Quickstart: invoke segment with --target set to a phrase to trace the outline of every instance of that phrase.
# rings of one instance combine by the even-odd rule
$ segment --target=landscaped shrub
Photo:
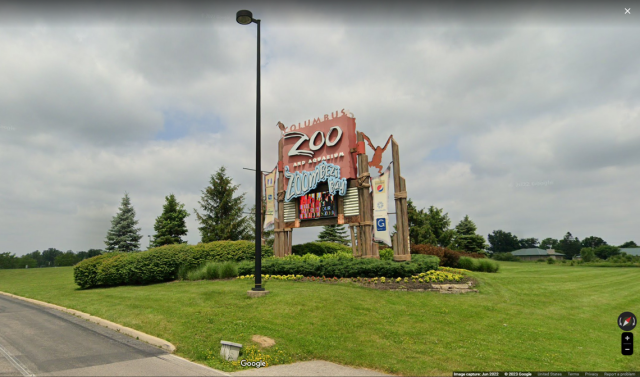
[[[595,253],[593,248],[582,248],[580,252],[581,259],[587,262],[590,262],[596,259]]]
[[[219,277],[222,279],[236,277],[238,276],[238,269],[236,265],[236,263],[230,262],[224,262],[220,267],[220,272]]]
[[[476,267],[475,268],[474,260],[471,258],[463,258],[465,257],[458,259],[458,264],[457,268],[459,268],[467,270],[474,271]]]
[[[309,242],[304,244],[292,245],[292,254],[301,256],[307,254],[313,254],[319,256],[326,254],[333,254],[339,252],[352,253],[351,247],[336,243],[332,242]]]
[[[555,264],[555,262],[556,262],[554,258],[550,257],[548,258],[546,259],[548,260],[546,260],[548,264]]]
[[[205,271],[204,278],[205,278],[209,280],[218,279],[221,277],[221,266],[216,262],[209,262],[204,265],[204,273]],[[230,262],[225,262],[228,263]]]
[[[97,285],[97,274],[99,268],[105,260],[116,257],[122,253],[113,252],[100,255],[81,261],[74,269],[74,281],[82,288],[88,288]]]
[[[193,270],[192,270],[187,273],[187,280],[195,281],[198,280],[203,280],[207,277],[205,276],[206,272],[204,268],[198,268]]]
[[[469,258],[471,257],[460,257],[458,263],[459,268],[460,268],[472,271],[487,272],[497,272],[499,269],[499,264],[496,262],[489,259]]]
[[[490,273],[497,272],[499,269],[499,264],[489,259],[475,259],[473,260],[477,263],[479,268],[478,271],[487,272],[492,272]]]
[[[222,263],[218,262],[210,261],[202,265],[186,272],[184,280],[202,280],[206,279],[209,280],[230,278],[238,276],[236,262],[224,262]]]
[[[281,258],[277,258],[273,257],[268,259],[280,259],[300,261],[308,261],[312,260],[315,261],[323,259],[354,259],[353,255],[352,253],[338,252],[339,253],[325,254],[321,255],[323,256],[319,256],[312,254],[306,254],[301,256],[299,255],[289,255]]]
[[[100,287],[134,284],[146,284],[174,280],[178,275],[179,269],[184,266],[180,273],[184,274],[188,271],[194,270],[207,261],[236,261],[253,259],[255,255],[254,243],[250,241],[219,241],[194,246],[185,244],[167,245],[141,252],[131,253],[108,253],[81,261],[74,268],[74,275],[75,281],[81,288]],[[262,246],[262,257],[272,256],[274,251],[270,248]]]
[[[495,253],[491,256],[494,260],[505,261],[521,261],[519,260],[521,259],[516,256],[515,256],[510,252],[503,252],[505,253],[499,252],[501,253]]]
[[[473,258],[485,258],[485,254],[473,253],[468,253],[457,251],[451,250],[447,248],[437,246],[429,245],[411,245],[411,254],[420,254],[437,256],[440,260],[440,265],[443,266],[455,268],[458,267],[458,262],[459,258],[463,256]]]
[[[177,278],[181,280],[185,280],[187,279],[187,275],[189,271],[186,266],[182,265],[184,266],[180,266],[177,273]]]
[[[380,276],[395,277],[410,277],[419,273],[438,269],[438,259],[430,256],[420,256],[409,262],[398,262],[373,259],[323,259],[306,261],[280,258],[264,259],[262,265],[262,273],[272,275],[291,275],[340,277],[376,277]],[[238,264],[238,274],[242,276],[254,273],[254,263],[246,261]]]
[[[393,249],[389,248],[384,248],[386,249],[380,249],[379,251],[380,259],[383,260],[393,260]]]

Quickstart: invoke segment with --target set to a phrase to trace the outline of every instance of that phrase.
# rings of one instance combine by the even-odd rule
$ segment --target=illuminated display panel
[[[301,196],[299,202],[299,211],[301,220],[317,219],[337,216],[336,205],[336,199],[333,194],[326,192],[319,192]]]

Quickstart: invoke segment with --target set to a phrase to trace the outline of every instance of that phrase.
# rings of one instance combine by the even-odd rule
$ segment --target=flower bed
[[[467,276],[465,276],[466,270],[443,267],[441,267],[436,271],[434,270],[403,278],[389,278],[385,277],[363,278],[359,277],[355,278],[337,278],[296,275],[276,275],[262,274],[263,281],[273,280],[292,281],[304,281],[328,283],[343,283],[350,282],[371,288],[387,290],[428,290],[441,291],[443,286],[448,286],[443,289],[452,289],[451,286],[455,287],[460,286],[460,289],[466,289],[471,287],[475,283]],[[239,279],[254,279],[255,275],[251,274],[237,277]]]

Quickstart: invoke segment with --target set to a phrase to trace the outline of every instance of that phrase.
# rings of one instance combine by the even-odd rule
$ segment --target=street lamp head
[[[239,10],[236,15],[236,19],[239,24],[246,25],[250,24],[253,21],[252,12],[251,12],[247,10]]]

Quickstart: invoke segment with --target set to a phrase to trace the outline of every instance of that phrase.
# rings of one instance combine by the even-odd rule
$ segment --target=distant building
[[[563,259],[565,254],[556,252],[554,249],[549,249],[530,248],[526,249],[520,249],[512,252],[512,255],[519,257],[522,260],[531,260],[546,259],[550,257],[554,259],[559,260]]]

